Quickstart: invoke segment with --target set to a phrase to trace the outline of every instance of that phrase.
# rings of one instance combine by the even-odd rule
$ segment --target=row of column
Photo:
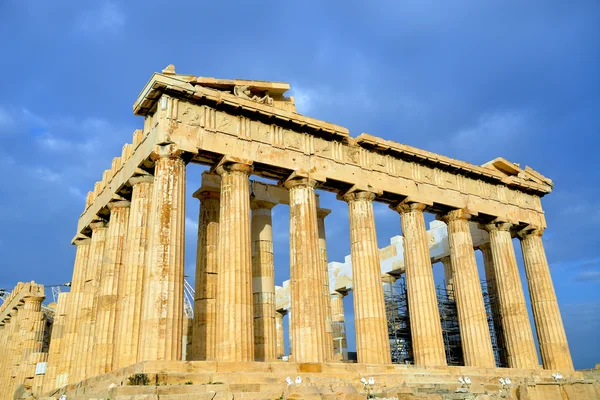
[[[98,220],[90,225],[92,237],[76,240],[77,249],[70,295],[60,298],[49,352],[50,358],[44,386],[45,391],[146,360],[177,360],[181,358],[183,329],[183,272],[185,208],[185,164],[178,153],[166,151],[155,155],[155,174],[138,176],[129,179],[132,189],[131,202],[117,197],[108,205],[110,213],[108,221]]]
[[[24,297],[22,302],[17,305],[0,324],[0,348],[2,352],[0,359],[0,398],[12,398],[16,389],[21,385],[30,390],[38,390],[38,384],[35,379],[36,365],[47,360],[47,353],[43,351],[46,321],[40,305],[44,299],[43,288],[39,288],[38,295],[33,294]],[[24,285],[32,285],[36,285],[32,282]]]

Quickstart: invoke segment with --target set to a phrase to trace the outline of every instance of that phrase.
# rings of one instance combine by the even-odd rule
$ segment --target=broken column
[[[556,296],[542,240],[543,230],[539,229],[521,231],[519,234],[532,307],[543,366],[546,369],[568,371],[574,370],[569,348]]]
[[[381,268],[372,201],[376,198],[376,194],[368,192],[353,192],[342,196],[348,204],[350,228],[355,323],[356,331],[356,340],[358,363],[385,364],[391,363],[391,358],[384,299],[381,278]]]
[[[157,360],[180,360],[182,356],[182,345],[184,312],[183,308],[185,217],[185,178],[186,166],[181,152],[167,146],[159,148],[152,156],[155,160],[154,183],[152,202],[152,223],[149,230],[149,245],[146,272],[144,276],[144,294],[141,312],[140,337],[138,361]]]
[[[329,356],[328,336],[326,330],[326,311],[321,289],[317,291],[315,296],[315,288],[323,288],[323,267],[320,253],[315,192],[316,181],[308,178],[296,178],[285,182],[285,186],[289,191],[290,221],[290,285],[292,314],[290,320],[291,331],[292,355],[294,362],[325,362]]]
[[[454,277],[452,269],[452,262],[450,256],[445,256],[440,261],[442,262],[444,270],[444,275],[445,285],[448,295],[449,300],[455,300],[455,294]]]
[[[343,299],[346,294],[336,292],[331,294],[332,322],[334,349],[334,359],[338,361],[348,360],[348,353],[346,331],[344,308]]]
[[[221,176],[220,217],[219,226],[217,292],[216,313],[217,318],[216,333],[216,357],[218,361],[254,361],[252,279],[252,268],[250,222],[250,204],[249,177],[253,168],[249,165],[238,163],[232,163],[218,167],[217,171]]]
[[[495,272],[497,291],[499,298],[500,312],[504,337],[506,346],[508,366],[512,368],[533,369],[539,367],[535,346],[516,259],[510,231],[512,224],[499,222],[485,225],[485,229],[489,232],[491,250]]]
[[[275,315],[276,319],[275,328],[276,326],[276,358],[281,359],[285,354],[284,332],[283,319],[285,314],[278,310]]]
[[[495,363],[485,309],[476,260],[469,225],[470,216],[465,210],[453,210],[440,217],[448,226],[448,239],[450,251],[451,265],[456,267],[451,269],[454,283],[454,295],[456,299],[461,342],[465,366],[474,366],[490,368],[495,367]]]
[[[426,206],[418,203],[401,203],[393,208],[401,214],[402,231],[404,238],[404,257],[406,272],[406,281],[412,340],[412,347],[415,365],[420,366],[439,366],[446,365],[446,359],[437,300],[429,251],[428,241],[423,212]]]
[[[251,227],[252,249],[252,271],[253,293],[254,323],[254,356],[256,361],[271,361],[276,359],[276,338],[274,264],[273,241],[271,209],[277,204],[270,202],[251,200],[252,216]]]

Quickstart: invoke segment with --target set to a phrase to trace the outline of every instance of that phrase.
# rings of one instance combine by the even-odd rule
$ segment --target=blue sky
[[[74,252],[70,242],[87,193],[143,120],[132,115],[132,103],[152,73],[173,62],[180,73],[227,78],[243,78],[291,82],[299,112],[348,127],[353,136],[365,132],[481,165],[500,155],[523,166],[528,165],[554,180],[555,191],[543,199],[548,225],[545,244],[576,368],[588,368],[600,361],[600,234],[600,169],[596,162],[600,141],[600,3],[593,1],[473,1],[439,2],[423,0],[355,2],[205,2],[0,0],[0,71],[3,81],[0,90],[0,167],[4,176],[0,188],[0,287],[11,288],[18,281],[35,280],[46,285],[70,281]],[[347,208],[326,192],[321,203],[335,211],[326,219],[329,259],[340,261],[349,253]],[[193,276],[198,203],[190,196],[199,185],[202,166],[189,166],[185,272]],[[277,284],[289,276],[288,210],[282,205],[274,209]],[[382,246],[400,232],[399,216],[385,207],[376,207],[378,237]],[[351,321],[351,298],[346,298],[346,310]],[[441,264],[434,267],[439,281]]]

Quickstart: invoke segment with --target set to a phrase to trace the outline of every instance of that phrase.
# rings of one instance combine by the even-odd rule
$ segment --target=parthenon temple
[[[574,369],[542,239],[546,224],[541,198],[553,190],[553,181],[532,169],[498,158],[479,166],[363,133],[352,137],[347,128],[298,114],[287,83],[209,78],[178,74],[172,65],[152,76],[135,101],[132,111],[145,121],[89,191],[72,240],[76,250],[70,291],[61,293],[52,311],[53,324],[46,324],[44,287],[33,282],[18,285],[0,308],[0,399],[281,399],[362,399],[373,396],[392,398],[463,399],[600,399],[600,385]],[[347,210],[350,230],[350,254],[343,263],[328,260],[325,228],[330,210],[321,207],[319,191],[334,193]],[[193,318],[184,311],[184,248],[186,207],[199,207]],[[289,207],[289,280],[276,287],[274,266],[272,209],[283,204]],[[450,362],[442,321],[444,317],[432,270],[439,261],[459,329],[460,362]],[[401,279],[407,304],[408,355],[400,364],[394,354],[391,317],[399,314],[393,283]],[[389,205],[389,217],[398,219],[398,237],[379,250],[373,203]],[[357,359],[348,356],[343,297],[352,290]],[[519,240],[537,339],[533,333],[512,238]],[[194,199],[186,199],[186,167],[193,163],[209,167],[196,180]],[[475,256],[482,252],[485,274],[481,276]],[[428,231],[425,213],[436,215]],[[289,317],[288,332],[284,332],[283,316]]]

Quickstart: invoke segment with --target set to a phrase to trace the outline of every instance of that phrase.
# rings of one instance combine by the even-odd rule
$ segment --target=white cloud
[[[0,129],[4,128],[9,127],[14,124],[14,120],[13,118],[8,110],[2,107],[0,107]]]
[[[185,224],[186,234],[193,235],[197,235],[198,229],[198,223],[194,221],[190,218],[186,216],[185,220]]]
[[[81,199],[86,199],[86,195],[79,189],[75,187],[71,186],[68,188],[68,192],[74,196]]]
[[[60,181],[62,177],[60,174],[46,167],[38,167],[31,170],[32,175],[45,182],[52,183]]]
[[[124,13],[117,4],[110,1],[104,1],[100,6],[100,7],[89,10],[82,14],[76,25],[78,30],[88,33],[103,33],[114,34],[120,32],[123,28],[126,21],[126,17]]]

